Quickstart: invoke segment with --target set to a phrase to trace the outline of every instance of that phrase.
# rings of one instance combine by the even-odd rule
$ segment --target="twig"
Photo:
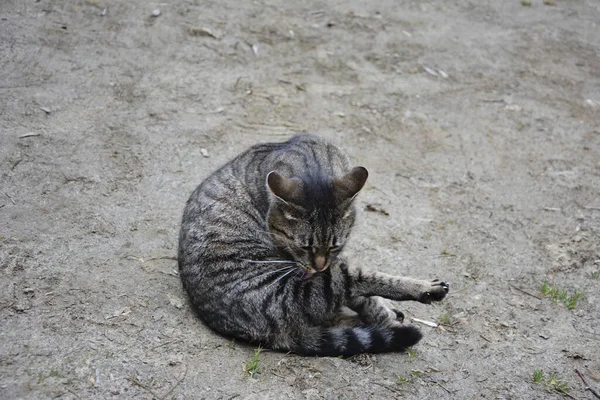
[[[566,392],[558,390],[553,390],[557,393],[561,394],[570,398],[574,400],[577,400],[577,398],[576,398],[568,393],[569,392]]]
[[[503,99],[483,99],[482,102],[487,103],[504,103],[507,102]]]
[[[528,292],[513,285],[508,285],[510,286],[516,290],[520,291],[520,292],[535,298],[539,300],[542,300],[542,298],[538,296]]]
[[[591,210],[600,211],[600,207],[589,206],[585,206],[580,204],[577,202],[574,203],[579,207],[587,210]]]
[[[177,261],[178,259],[177,257],[173,256],[164,256],[160,257],[155,257],[149,258],[144,260],[144,262],[148,261],[161,260],[173,260]]]
[[[124,257],[126,259],[130,259],[135,260],[141,263],[144,263],[148,261],[163,260],[178,260],[178,258],[174,256],[150,257],[152,258],[150,258],[144,259],[144,258],[133,255],[128,255]]]
[[[37,136],[41,136],[41,133],[28,133],[26,134],[20,135],[19,138],[24,138]]]
[[[272,370],[270,372],[274,375],[281,378],[285,378],[285,376],[283,375],[281,375]]]
[[[453,394],[453,392],[452,392],[441,384],[442,383],[436,382],[434,382],[438,385],[448,393],[451,394]]]
[[[590,391],[596,398],[600,399],[600,394],[592,388],[590,387],[581,373],[576,369],[575,370],[575,371],[582,381],[585,387],[585,390]]]
[[[157,345],[151,348],[153,349],[153,350],[167,345],[172,343],[176,340],[170,340],[172,341],[167,341],[161,344]]]
[[[346,388],[352,385],[353,384],[349,383],[348,384],[336,387],[333,388],[333,389],[334,394],[337,390],[341,389]]]
[[[65,388],[66,391],[74,395],[77,399],[81,399],[81,397],[76,393],[70,389],[69,388]]]
[[[412,318],[412,321],[418,322],[425,325],[432,327],[438,327],[438,324],[437,324],[433,322],[419,319],[415,318]]]
[[[365,208],[366,211],[375,212],[380,213],[384,215],[389,216],[390,214],[389,212],[382,208],[379,208],[371,204],[367,204]]]
[[[179,277],[179,275],[177,271],[175,270],[169,271],[171,272],[165,272],[160,270],[157,272],[167,275],[177,277]]]
[[[11,167],[11,170],[14,170],[23,160],[24,159],[19,159],[13,163]]]
[[[130,377],[131,378],[127,378],[131,383],[142,388],[147,391],[155,398],[160,398],[154,391],[134,378]]]
[[[571,395],[567,392],[565,392],[561,390],[553,390],[556,392],[566,396],[572,399],[577,400],[574,396]]]
[[[372,382],[372,383],[385,388],[391,391],[392,392],[402,393],[403,391],[403,390],[396,388],[393,387],[393,386],[382,383],[376,382]]]
[[[21,85],[16,85],[0,86],[0,90],[13,89],[26,88],[34,86],[38,86],[42,83],[40,82],[31,82],[33,83],[28,83]]]
[[[4,191],[5,196],[10,199],[14,206],[16,203],[12,198],[12,197],[5,192]]]
[[[480,101],[483,103],[503,103],[507,102],[503,99],[484,99]]]
[[[185,378],[187,374],[188,370],[188,365],[186,362],[186,367],[184,373],[180,379],[169,389],[165,395],[160,398],[160,400],[164,400],[167,396],[171,394],[175,388],[181,384],[181,383]]]
[[[487,338],[481,334],[480,333],[480,337],[484,339],[486,341],[490,343],[491,343],[491,340]]]

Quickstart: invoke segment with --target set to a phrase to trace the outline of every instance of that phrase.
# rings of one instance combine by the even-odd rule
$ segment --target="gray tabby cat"
[[[342,253],[355,219],[353,200],[365,183],[368,173],[364,167],[351,168],[348,157],[338,148],[314,135],[299,135],[286,142],[255,145],[207,178],[192,194],[185,208],[181,227],[178,258],[181,279],[194,308],[205,323],[218,332],[278,350],[308,355],[334,356],[395,351],[402,351],[418,342],[422,335],[415,327],[402,324],[403,315],[383,304],[381,297],[396,300],[414,300],[426,303],[441,300],[448,291],[448,285],[438,280],[419,280],[363,271],[349,266]],[[345,306],[359,314],[350,325],[341,323],[340,312]]]

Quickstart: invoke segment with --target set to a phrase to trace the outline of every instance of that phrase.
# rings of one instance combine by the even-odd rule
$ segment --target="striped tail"
[[[326,328],[316,327],[303,331],[293,351],[300,354],[310,356],[314,355],[321,356],[350,356],[361,353],[398,352],[416,344],[423,336],[417,328],[407,325],[392,327],[367,326],[355,327],[338,327]]]

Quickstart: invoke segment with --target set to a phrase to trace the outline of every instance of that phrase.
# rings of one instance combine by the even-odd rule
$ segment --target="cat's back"
[[[208,205],[219,206],[214,202],[228,200],[219,204],[223,207],[250,205],[256,207],[264,215],[268,208],[268,198],[265,184],[268,173],[275,170],[288,177],[309,175],[315,171],[328,176],[339,176],[349,171],[350,165],[348,156],[341,149],[318,136],[311,134],[298,134],[286,142],[257,144],[242,153],[207,178],[195,191],[190,200]]]

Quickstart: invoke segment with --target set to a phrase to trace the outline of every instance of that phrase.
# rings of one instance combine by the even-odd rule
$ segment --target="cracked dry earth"
[[[600,388],[600,9],[598,0],[423,1],[407,0],[285,2],[281,0],[232,1],[1,0],[0,7],[0,398],[5,399],[171,399],[440,399],[536,399],[559,398],[593,399],[574,370],[578,370],[592,388]],[[182,207],[193,188],[214,169],[256,142],[283,141],[296,132],[316,132],[347,150],[355,162],[368,168],[371,176],[357,203],[362,211],[347,254],[353,263],[389,273],[451,281],[451,293],[440,305],[400,304],[408,322],[421,327],[426,337],[408,353],[340,358],[309,358],[263,351],[252,369],[253,346],[230,341],[208,330],[191,312],[177,275],[176,247]]]

